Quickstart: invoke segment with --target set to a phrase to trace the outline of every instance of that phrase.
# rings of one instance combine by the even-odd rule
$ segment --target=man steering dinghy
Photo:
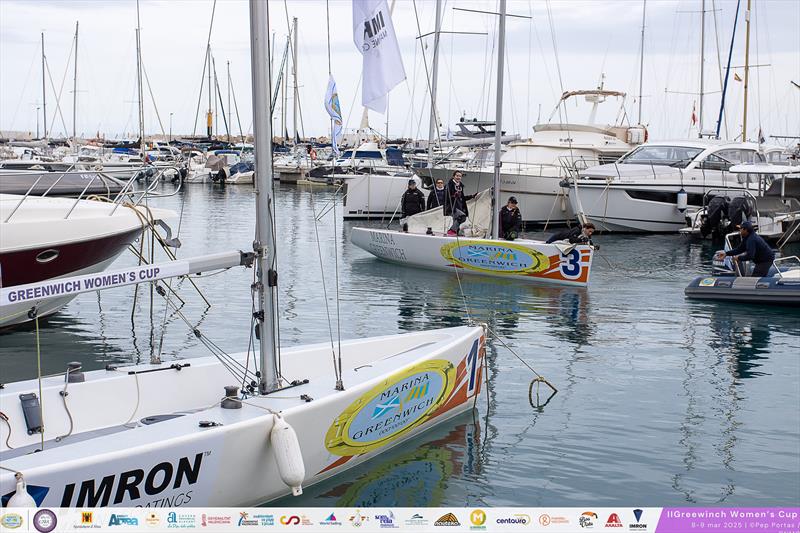
[[[746,220],[739,226],[741,241],[737,247],[725,252],[719,251],[716,258],[720,260],[727,256],[730,257],[743,268],[744,262],[751,261],[755,264],[751,276],[759,278],[767,276],[775,258],[775,254],[773,250],[761,236],[757,234],[751,221]],[[741,275],[746,275],[746,272],[741,271]]]

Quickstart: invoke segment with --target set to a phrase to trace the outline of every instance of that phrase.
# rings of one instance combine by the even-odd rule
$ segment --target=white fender
[[[299,442],[295,431],[282,417],[276,414],[274,418],[274,423],[270,435],[270,441],[281,478],[284,483],[291,488],[294,496],[302,495],[302,485],[305,475],[305,469]]]
[[[8,500],[7,507],[19,507],[36,508],[37,504],[28,492],[27,493],[26,483],[22,474],[17,472],[16,477],[16,490],[13,496]]]
[[[684,188],[682,187],[677,194],[677,208],[680,212],[684,212],[688,206],[688,195]]]

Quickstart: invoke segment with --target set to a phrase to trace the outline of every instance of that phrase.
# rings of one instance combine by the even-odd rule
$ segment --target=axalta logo
[[[623,527],[622,522],[617,513],[611,513],[608,518],[605,525],[606,528],[615,527],[613,528],[619,527],[619,528]]]
[[[61,501],[60,507],[105,507],[111,504],[118,505],[124,502],[135,502],[145,496],[155,496],[169,490],[173,491],[197,483],[200,474],[203,458],[209,452],[199,452],[192,459],[184,457],[175,462],[160,462],[148,470],[136,469],[106,476],[99,481],[92,479],[66,485]],[[163,499],[164,505],[160,505],[161,499],[153,502],[154,506],[183,506],[191,500],[191,491],[181,494],[180,502],[175,497]]]

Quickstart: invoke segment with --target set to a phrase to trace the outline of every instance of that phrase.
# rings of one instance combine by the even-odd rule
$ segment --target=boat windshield
[[[680,146],[671,146],[662,145],[658,146],[641,146],[630,153],[622,157],[618,162],[620,164],[641,164],[664,165],[679,168],[686,168],[699,154],[703,152],[703,148],[696,148]]]

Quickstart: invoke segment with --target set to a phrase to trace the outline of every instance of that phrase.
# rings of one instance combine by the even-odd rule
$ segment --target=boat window
[[[672,166],[678,168],[685,168],[704,150],[701,148],[697,148],[678,146],[667,146],[652,145],[648,146],[641,146],[636,149],[619,160],[619,164],[648,164]]]
[[[704,170],[727,171],[729,170],[733,163],[721,157],[717,154],[711,154],[698,164],[697,168]],[[718,153],[722,154],[723,152]]]

